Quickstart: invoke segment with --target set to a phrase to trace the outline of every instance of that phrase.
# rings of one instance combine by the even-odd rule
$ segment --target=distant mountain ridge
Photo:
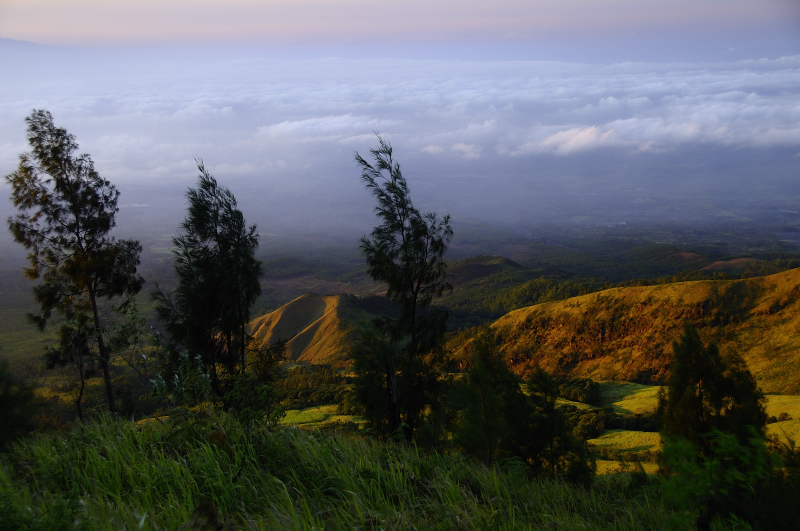
[[[10,48],[15,47],[32,49],[33,48],[58,47],[57,46],[42,44],[29,41],[25,41],[21,40],[0,37],[0,47],[5,48]]]
[[[389,302],[381,297],[371,297],[360,299],[352,295],[319,296],[313,293],[308,293],[271,312],[253,320],[249,324],[251,334],[254,338],[255,346],[259,348],[285,340],[288,360],[343,366],[347,364],[346,355],[349,347],[355,339],[356,330],[360,323],[366,323],[377,316],[391,313],[392,309]]]
[[[693,281],[642,287],[615,288],[556,302],[540,304],[512,311],[493,323],[501,350],[516,371],[523,372],[537,365],[554,374],[587,377],[602,380],[626,380],[644,383],[660,383],[671,361],[672,353],[671,343],[680,336],[684,320],[695,323],[706,340],[716,340],[721,351],[732,350],[742,355],[764,392],[800,393],[800,268],[768,276],[749,279]],[[457,356],[465,356],[470,349],[469,341],[453,346]]]

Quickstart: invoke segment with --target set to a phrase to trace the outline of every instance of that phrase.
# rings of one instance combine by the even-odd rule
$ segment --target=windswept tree
[[[113,185],[98,174],[88,154],[76,154],[78,147],[75,138],[64,129],[56,127],[49,112],[35,109],[27,119],[27,136],[32,152],[21,154],[19,168],[5,178],[12,188],[11,199],[19,214],[8,219],[8,226],[15,239],[29,250],[26,277],[41,281],[34,289],[35,300],[40,304],[40,312],[29,317],[43,330],[55,310],[64,318],[60,345],[48,353],[53,362],[62,363],[79,359],[78,368],[82,370],[86,358],[99,361],[106,390],[109,410],[116,410],[110,370],[110,352],[104,338],[104,309],[102,301],[122,297],[116,309],[122,309],[142,287],[143,279],[135,273],[140,260],[141,245],[136,240],[117,240],[110,234],[115,225],[119,192]]]
[[[386,296],[400,307],[400,317],[395,320],[385,320],[383,328],[389,341],[400,344],[400,348],[388,348],[374,354],[379,356],[378,365],[383,366],[386,384],[388,429],[393,434],[404,422],[406,438],[410,440],[426,406],[433,404],[439,380],[435,366],[441,359],[441,344],[445,329],[446,313],[431,307],[432,299],[452,288],[446,280],[446,265],[443,258],[453,233],[448,214],[441,219],[434,213],[423,214],[412,204],[407,183],[401,172],[400,166],[393,158],[392,147],[386,138],[378,134],[378,147],[370,150],[374,163],[369,162],[355,152],[355,159],[362,171],[361,180],[377,200],[376,213],[381,222],[368,237],[362,237],[360,247],[366,259],[368,272],[373,279],[388,286]]]
[[[230,375],[244,372],[247,362],[247,349],[250,338],[247,331],[251,307],[261,292],[259,280],[262,273],[261,263],[254,257],[258,244],[258,236],[255,225],[247,226],[234,196],[228,189],[219,186],[216,180],[205,168],[202,161],[198,161],[199,178],[197,187],[186,192],[189,203],[187,216],[181,226],[182,233],[174,238],[175,271],[178,278],[178,286],[173,294],[155,293],[159,303],[158,313],[177,348],[186,350],[193,356],[200,356],[206,372],[210,378],[213,390],[221,397],[224,393],[221,370]]]

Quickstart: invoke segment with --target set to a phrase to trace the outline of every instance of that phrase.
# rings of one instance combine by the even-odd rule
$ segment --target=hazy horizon
[[[27,150],[24,119],[35,107],[50,110],[56,123],[76,136],[82,152],[90,153],[100,173],[121,189],[120,231],[127,233],[144,220],[174,230],[185,212],[184,192],[196,181],[195,156],[236,195],[248,220],[258,224],[261,232],[363,232],[373,221],[373,202],[360,183],[352,152],[367,154],[377,129],[391,140],[418,208],[512,226],[551,222],[608,223],[692,222],[728,219],[747,221],[755,211],[800,210],[800,8],[788,1],[633,2],[572,0],[562,5],[504,0],[490,7],[482,3],[427,5],[412,0],[372,10],[355,0],[328,2],[202,2],[187,13],[181,1],[103,3],[85,0],[67,6],[51,0],[13,1],[0,5],[0,67],[5,79],[0,88],[0,174],[7,175],[16,169],[19,154]],[[375,31],[376,24],[393,13],[384,33]],[[3,219],[13,210],[6,198],[0,207]],[[8,185],[1,183],[0,194],[9,195]]]

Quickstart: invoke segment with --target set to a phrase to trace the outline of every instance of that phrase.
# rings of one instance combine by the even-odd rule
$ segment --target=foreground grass
[[[175,529],[190,521],[189,529],[199,529],[203,523],[250,529],[539,529],[662,529],[673,515],[662,501],[657,484],[631,490],[622,475],[600,478],[590,490],[554,480],[528,479],[520,467],[486,467],[458,454],[426,451],[407,445],[382,443],[286,428],[271,432],[264,429],[246,430],[230,417],[177,419],[173,416],[167,423],[151,422],[138,427],[128,422],[108,419],[74,428],[69,432],[21,442],[0,458],[0,526],[27,525],[29,529],[64,514],[70,528],[76,522],[84,529]]]

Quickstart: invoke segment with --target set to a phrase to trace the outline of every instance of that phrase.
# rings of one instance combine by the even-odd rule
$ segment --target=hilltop
[[[722,352],[733,349],[743,357],[764,391],[778,393],[800,393],[800,268],[753,279],[691,281],[660,285],[614,288],[560,301],[535,305],[512,311],[493,323],[502,350],[513,367],[520,373],[536,364],[556,375],[588,377],[600,380],[625,380],[651,384],[660,383],[671,360],[672,351],[671,342],[679,337],[684,320],[696,323],[704,339],[717,341]],[[462,356],[469,343],[462,343],[453,349]]]
[[[288,360],[337,365],[343,365],[346,350],[353,341],[358,324],[368,322],[378,315],[389,315],[393,311],[389,302],[382,297],[368,297],[360,299],[353,295],[346,294],[327,296],[320,296],[313,293],[307,293],[282,306],[274,311],[257,318],[250,322],[250,334],[254,337],[255,347],[260,348],[285,340]]]

